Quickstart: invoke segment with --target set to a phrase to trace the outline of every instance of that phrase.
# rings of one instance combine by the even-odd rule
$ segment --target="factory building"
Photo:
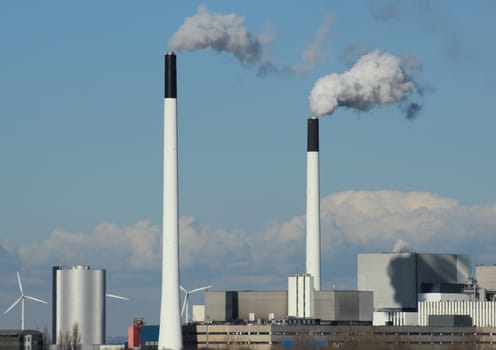
[[[309,274],[298,274],[297,276],[288,276],[288,311],[287,315],[290,317],[307,318],[314,318],[314,295],[315,291],[313,282],[314,280],[313,276]]]
[[[40,331],[34,330],[0,330],[0,349],[5,350],[45,350],[44,347],[43,335]]]
[[[357,268],[357,284],[359,289],[366,289],[374,291],[374,311],[373,324],[377,326],[382,325],[407,326],[442,326],[467,325],[481,327],[496,327],[496,303],[493,298],[496,291],[496,266],[476,266],[476,279],[470,277],[471,268],[470,257],[466,255],[450,254],[425,254],[409,252],[399,253],[359,254]]]
[[[419,302],[418,307],[418,326],[432,326],[432,316],[464,316],[468,318],[470,322],[470,326],[474,325],[480,327],[496,327],[496,302],[478,301],[432,301],[428,302]]]
[[[341,291],[337,290],[327,291],[315,291],[313,296],[314,310],[313,317],[301,317],[291,316],[288,312],[288,291],[205,291],[205,319],[201,320],[197,318],[193,319],[198,322],[207,322],[220,323],[224,322],[255,323],[265,323],[291,318],[309,318],[325,322],[336,323],[371,324],[373,315],[372,302],[372,292],[362,291]]]
[[[371,324],[373,316],[373,293],[369,291],[341,290],[334,290],[330,291],[315,291],[315,318],[331,323],[340,324],[352,323],[353,324]]]
[[[493,348],[496,343],[496,329],[467,326],[415,327],[372,326],[294,325],[254,324],[250,325],[216,324],[200,324],[183,327],[183,336],[185,347],[190,346],[197,349],[230,349],[243,348],[257,350],[269,350],[281,348],[288,349],[305,349],[312,348],[312,344],[336,349],[343,348],[345,344],[359,344],[364,342],[368,345],[362,347],[369,349],[394,348],[423,349],[480,349]]]
[[[482,294],[481,299],[491,301],[496,299],[495,295],[496,293],[496,265],[477,265],[475,268],[475,275],[476,283]]]
[[[84,265],[77,265],[69,268],[54,266],[52,271],[53,273],[53,296],[52,344],[59,344],[64,336],[72,334],[73,326],[77,324],[80,332],[82,345],[105,344],[105,297],[106,287],[105,270],[97,269],[92,269],[88,266]]]
[[[471,267],[470,257],[466,255],[450,254],[429,254],[409,252],[399,253],[376,253],[358,254],[357,261],[357,289],[362,290],[369,290],[374,292],[374,311],[408,311],[412,312],[417,310],[418,294],[423,293],[462,293],[465,285],[469,282]]]
[[[270,318],[283,318],[288,316],[288,295],[287,291],[206,291],[204,299],[205,303],[205,322],[246,322],[258,320],[266,320]]]

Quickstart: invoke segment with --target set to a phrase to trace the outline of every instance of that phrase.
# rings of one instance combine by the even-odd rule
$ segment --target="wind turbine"
[[[25,299],[27,299],[38,302],[46,304],[48,304],[49,303],[45,301],[34,297],[25,295],[23,289],[21,281],[19,272],[17,272],[17,276],[19,288],[21,294],[19,298],[8,308],[4,311],[4,314],[6,314],[11,310],[20,302],[21,302],[21,330],[24,330],[24,308],[25,310],[24,303]]]
[[[184,287],[180,286],[180,288],[185,294],[181,311],[181,316],[185,322],[183,323],[188,324],[189,322],[189,298],[190,294],[208,289],[213,287],[213,285],[209,285],[209,286],[202,287],[194,289],[189,291],[184,288]]]
[[[129,301],[129,298],[120,296],[113,294],[105,293],[106,297],[122,300]]]

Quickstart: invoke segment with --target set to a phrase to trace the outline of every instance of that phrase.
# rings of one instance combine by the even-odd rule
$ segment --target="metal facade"
[[[471,317],[473,322],[473,325],[479,327],[496,327],[496,302],[456,301],[450,301],[446,302],[418,302],[418,326],[428,326],[429,315],[467,315]]]
[[[54,292],[55,308],[54,322],[55,328],[53,331],[56,336],[58,342],[60,335],[72,334],[73,324],[78,323],[81,336],[81,344],[105,344],[105,270],[95,269],[90,269],[90,266],[79,265],[71,268],[59,268],[54,271],[55,283],[56,288]]]

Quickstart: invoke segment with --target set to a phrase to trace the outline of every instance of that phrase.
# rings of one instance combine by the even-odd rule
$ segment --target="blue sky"
[[[416,99],[424,106],[415,120],[406,120],[396,104],[380,106],[365,112],[339,107],[333,115],[320,118],[320,148],[323,243],[322,287],[354,288],[357,251],[389,251],[399,244],[418,251],[468,253],[475,263],[495,264],[493,234],[496,228],[495,169],[494,159],[496,120],[493,107],[496,85],[494,27],[492,17],[496,9],[494,1],[403,1],[396,0],[342,1],[283,2],[223,1],[140,2],[110,1],[68,2],[4,1],[0,2],[0,165],[0,278],[0,307],[7,308],[17,297],[15,270],[21,272],[27,294],[51,300],[51,266],[81,264],[107,269],[109,292],[130,296],[130,303],[109,302],[108,335],[123,335],[133,316],[141,315],[150,325],[158,321],[162,188],[163,53],[168,50],[168,41],[188,17],[194,16],[202,3],[213,13],[244,16],[244,26],[256,37],[269,33],[274,37],[265,54],[276,66],[287,67],[301,64],[301,55],[314,41],[328,14],[334,20],[319,49],[320,59],[307,73],[258,75],[256,66],[241,63],[233,54],[209,49],[177,52],[182,284],[188,289],[214,283],[216,289],[285,289],[287,274],[304,271],[305,156],[306,119],[310,113],[308,97],[316,80],[328,74],[345,72],[361,54],[375,50],[401,57],[412,57],[423,66],[413,77],[425,93]],[[27,304],[26,326],[40,328],[51,324],[50,307]],[[0,317],[0,328],[14,328],[18,325],[19,309]]]

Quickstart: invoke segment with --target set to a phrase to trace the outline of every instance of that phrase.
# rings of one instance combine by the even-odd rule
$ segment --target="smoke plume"
[[[302,63],[296,65],[289,70],[293,73],[305,73],[311,71],[315,66],[322,58],[323,54],[323,48],[326,42],[326,40],[333,26],[335,21],[333,15],[327,14],[322,25],[316,33],[314,40],[302,54],[301,59]]]
[[[244,25],[244,17],[237,16],[236,14],[218,14],[209,12],[205,5],[200,5],[197,10],[197,14],[191,17],[185,19],[183,25],[172,36],[169,41],[169,47],[174,50],[179,51],[187,50],[192,51],[207,48],[211,48],[219,52],[229,52],[236,56],[241,63],[249,65],[256,65],[263,66],[265,62],[265,51],[268,45],[270,45],[272,38],[268,35],[257,37],[250,33]]]
[[[363,56],[347,71],[341,74],[332,74],[319,78],[311,90],[309,98],[312,115],[319,116],[330,114],[339,106],[349,107],[361,111],[366,111],[376,106],[398,102],[402,102],[402,109],[409,119],[414,118],[421,108],[420,104],[408,102],[408,94],[415,91],[416,87],[414,82],[408,73],[412,69],[411,65],[405,67],[400,59],[388,53],[381,54],[378,49]]]
[[[301,56],[301,62],[292,66],[288,65],[277,64],[271,61],[269,55],[269,48],[276,37],[270,29],[258,37],[251,33],[245,26],[245,18],[234,14],[222,14],[210,12],[205,5],[200,5],[197,9],[197,14],[185,19],[183,23],[170,39],[168,44],[170,49],[177,51],[194,51],[209,48],[219,52],[225,52],[233,54],[242,64],[256,67],[259,75],[265,75],[270,73],[283,74],[299,74],[308,72],[313,69],[323,55],[323,48],[328,35],[334,23],[334,18],[330,15],[326,16],[324,22],[317,32],[314,39]]]

